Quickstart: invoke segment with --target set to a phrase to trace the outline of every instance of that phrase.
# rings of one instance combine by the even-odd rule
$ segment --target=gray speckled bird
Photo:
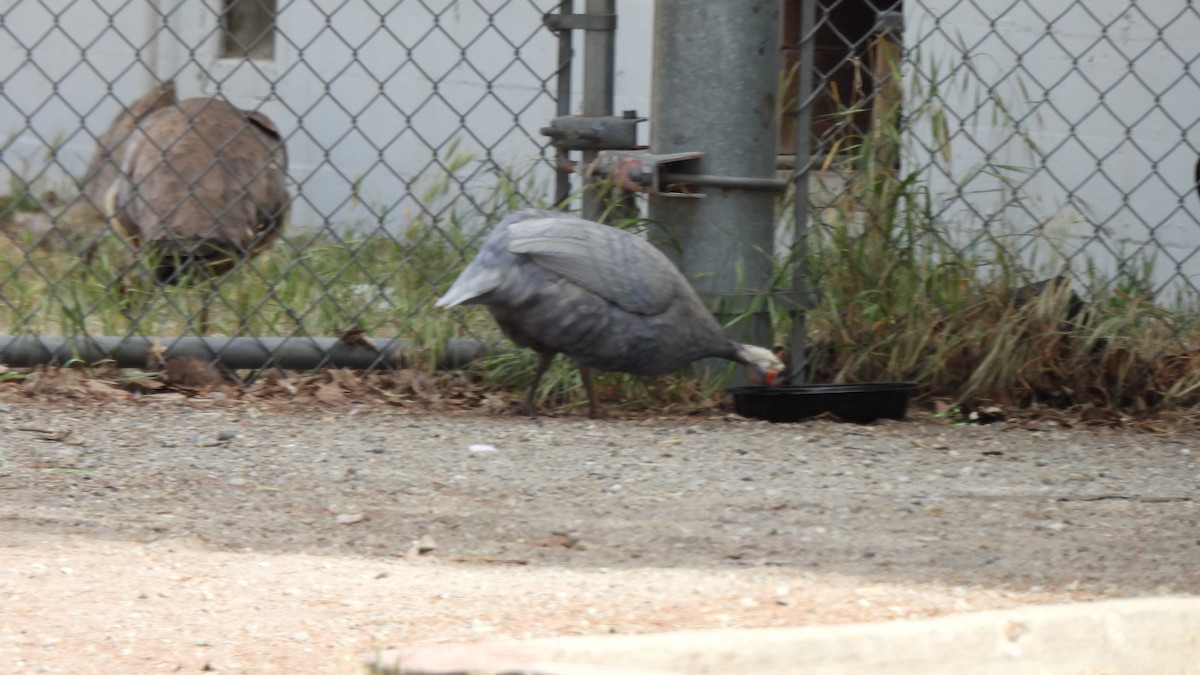
[[[589,400],[589,413],[593,417],[600,415],[589,368],[645,375],[670,373],[696,360],[715,356],[748,365],[752,380],[773,385],[785,366],[772,352],[764,348],[731,341],[681,273],[662,253],[642,238],[625,231],[556,212],[530,209],[512,213],[495,226],[476,256],[437,303],[438,308],[470,303],[486,305],[505,335],[519,346],[533,349],[539,356],[534,378],[523,404],[524,413],[535,415],[534,393],[555,355],[561,353],[577,362]]]

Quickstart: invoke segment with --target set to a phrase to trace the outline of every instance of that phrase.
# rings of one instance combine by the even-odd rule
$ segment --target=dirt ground
[[[1036,603],[1200,592],[1200,433],[1182,429],[1162,434],[1044,424],[953,426],[932,418],[862,427],[822,421],[777,426],[719,415],[590,421],[579,417],[527,419],[473,412],[420,412],[381,404],[293,405],[161,395],[99,401],[23,397],[10,387],[0,397],[0,672],[96,673],[223,672],[354,673],[361,657],[376,649],[437,642],[699,628],[783,626],[899,619]]]

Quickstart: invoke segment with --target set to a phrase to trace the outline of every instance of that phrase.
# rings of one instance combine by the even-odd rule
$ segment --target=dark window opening
[[[276,0],[223,0],[220,21],[221,33],[220,58],[240,58],[260,60],[270,60],[274,58]]]
[[[830,151],[838,139],[869,132],[874,119],[893,118],[899,114],[900,96],[899,88],[902,35],[902,0],[782,0],[782,73],[789,87],[784,91],[785,114],[780,141],[780,154],[796,154],[794,117],[798,90],[795,71],[799,58],[799,23],[802,2],[815,2],[816,27],[813,43],[813,83],[814,93],[810,150],[817,156]]]

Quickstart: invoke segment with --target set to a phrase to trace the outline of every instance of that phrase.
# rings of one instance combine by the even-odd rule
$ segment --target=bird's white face
[[[748,377],[755,383],[769,386],[774,386],[781,383],[786,368],[784,364],[774,353],[767,349],[753,345],[741,344],[738,349],[738,359],[749,367]]]

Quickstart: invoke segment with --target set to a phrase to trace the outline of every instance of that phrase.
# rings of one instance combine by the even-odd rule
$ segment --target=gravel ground
[[[825,421],[780,426],[723,416],[588,420],[577,417],[527,419],[470,412],[426,413],[378,404],[339,405],[119,396],[106,401],[28,398],[0,389],[0,672],[104,673],[225,671],[347,673],[372,649],[433,642],[732,626],[785,626],[904,618],[1075,599],[1200,593],[1200,432],[1181,428],[1168,435],[1044,425],[1031,429],[1000,424],[958,427],[927,419],[860,427]]]

